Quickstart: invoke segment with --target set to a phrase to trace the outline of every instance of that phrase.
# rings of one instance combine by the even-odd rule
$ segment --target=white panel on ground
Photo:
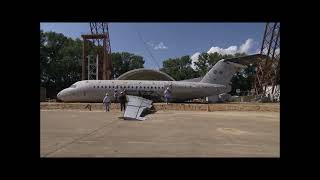
[[[128,101],[124,115],[124,118],[127,119],[145,120],[145,118],[140,116],[145,109],[153,107],[152,106],[152,101],[141,97],[135,96],[127,95]]]

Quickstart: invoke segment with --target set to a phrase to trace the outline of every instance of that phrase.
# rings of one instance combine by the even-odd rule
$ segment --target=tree
[[[256,74],[256,65],[248,65],[247,68],[243,69],[235,74],[232,78],[231,80],[231,84],[232,88],[230,94],[232,95],[236,95],[236,89],[240,89],[242,93],[240,94],[243,95],[248,95],[247,92],[248,92],[252,89]],[[235,57],[243,56],[247,54],[235,54]]]
[[[166,73],[172,77],[176,80],[182,80],[194,78],[198,76],[197,72],[191,67],[192,60],[191,60],[190,56],[181,56],[183,57],[172,59],[170,58],[164,61],[163,62],[163,68],[159,69],[162,71]]]
[[[57,92],[69,86],[75,82],[81,80],[81,70],[82,48],[82,41],[79,39],[74,40],[66,37],[61,33],[49,32],[44,32],[40,29],[40,86],[46,87],[48,96],[54,98]],[[89,44],[92,48],[93,43]]]
[[[124,73],[134,69],[143,68],[144,66],[144,62],[143,57],[131,53],[125,52],[115,52],[117,53],[112,53],[111,55],[113,70],[113,77],[116,78],[123,74]]]
[[[48,55],[47,49],[45,45],[46,39],[46,37],[42,30],[40,30],[40,85],[43,85],[44,82],[47,81],[47,77],[46,76],[47,72],[45,71],[46,69],[46,64],[48,63],[48,59],[47,55]]]
[[[234,95],[237,94],[236,91],[236,89],[240,89],[242,93],[240,94],[243,95],[247,95],[247,91],[248,92],[252,89],[255,78],[256,72],[255,70],[256,66],[255,65],[249,66],[247,66],[249,67],[237,73],[233,76],[231,80],[232,88],[230,94]]]
[[[229,54],[223,55],[216,52],[214,53],[208,53],[204,52],[199,55],[198,60],[199,61],[195,62],[196,68],[196,72],[197,70],[200,75],[200,76],[204,76],[216,63],[222,59],[226,59],[235,57],[244,56],[246,55],[243,53],[237,53],[234,55]]]

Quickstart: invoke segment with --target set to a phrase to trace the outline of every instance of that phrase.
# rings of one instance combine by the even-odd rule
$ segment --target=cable
[[[140,33],[136,30],[138,35],[140,39],[144,44],[147,51],[152,58],[152,59],[156,66],[160,69],[160,67],[156,60],[152,54],[149,50],[146,44],[146,43],[142,38]]]

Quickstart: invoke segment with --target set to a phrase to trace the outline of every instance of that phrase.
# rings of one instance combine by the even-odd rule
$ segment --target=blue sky
[[[145,68],[158,69],[158,66],[162,67],[162,61],[171,58],[180,57],[184,55],[188,55],[192,56],[193,61],[197,61],[197,54],[201,52],[218,52],[228,54],[232,54],[238,52],[245,52],[249,54],[255,53],[261,46],[265,25],[265,23],[109,23],[109,29],[111,48],[111,52],[121,52],[123,51],[133,53],[144,57],[145,63]],[[81,34],[89,34],[90,30],[89,23],[41,23],[40,28],[45,31],[52,31],[62,33],[66,36],[73,38],[81,38]],[[157,62],[153,62],[150,52],[155,59]],[[138,34],[138,32],[141,36],[141,39]],[[145,49],[148,48],[149,52]]]

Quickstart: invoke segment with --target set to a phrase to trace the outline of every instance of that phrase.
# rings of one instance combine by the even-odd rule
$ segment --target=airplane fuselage
[[[151,99],[155,98],[159,98],[163,99],[164,90],[168,87],[170,87],[172,92],[172,101],[182,101],[216,95],[226,92],[227,90],[226,86],[217,84],[193,82],[167,81],[158,81],[136,80],[84,80],[82,81],[78,81],[68,88],[65,89],[58,93],[57,98],[65,102],[102,102],[104,97],[107,92],[113,101],[114,90],[117,89],[119,93],[124,90],[126,90],[127,95],[131,95],[145,97]]]

